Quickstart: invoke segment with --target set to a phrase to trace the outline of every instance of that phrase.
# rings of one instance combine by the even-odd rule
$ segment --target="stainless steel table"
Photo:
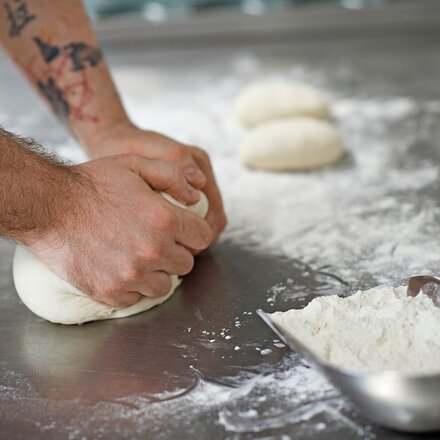
[[[377,284],[374,274],[362,273],[356,282],[342,278],[335,267],[317,269],[319,263],[311,266],[298,259],[285,257],[250,236],[251,224],[234,224],[235,212],[230,212],[231,222],[241,235],[240,241],[231,234],[198,258],[197,266],[170,300],[161,306],[132,318],[68,327],[50,324],[36,317],[21,304],[15,293],[11,276],[13,246],[4,241],[0,245],[0,439],[190,438],[269,439],[320,438],[325,439],[378,438],[398,440],[409,436],[371,426],[325,382],[307,375],[307,366],[280,344],[254,313],[257,308],[283,309],[302,306],[318,292],[335,291],[340,293]],[[241,52],[257,54],[264,68],[269,65],[280,71],[293,59],[327,75],[328,83],[346,95],[372,90],[378,94],[410,95],[422,99],[440,99],[440,71],[439,34],[432,29],[407,34],[404,26],[378,34],[342,36],[331,34],[328,38],[293,40],[284,37],[277,40],[237,43],[200,44],[194,49],[176,46],[155,51],[150,47],[115,46],[109,41],[107,51],[111,64],[116,67],[154,65],[163,80],[162,87],[181,80],[190,85],[193,77],[207,78],[214,84],[228,72],[222,60]],[[0,114],[8,127],[18,127],[52,145],[66,141],[65,135],[42,109],[37,118],[23,118],[24,109],[30,107],[39,110],[41,105],[2,58],[0,74]],[[410,168],[423,159],[438,163],[440,136],[435,124],[431,124],[429,134],[418,139],[423,146],[415,156],[408,155],[405,160]],[[438,206],[440,186],[433,182],[417,197],[402,196],[414,208],[425,199]],[[335,74],[336,66],[349,66],[354,73],[346,80]],[[286,295],[273,296],[280,281],[290,280],[279,289]],[[400,134],[392,130],[385,135],[395,140]],[[431,240],[439,240],[433,227]],[[302,292],[287,300],[289,292]],[[301,375],[289,376],[289,371],[299,371]],[[438,433],[423,438],[438,439]]]

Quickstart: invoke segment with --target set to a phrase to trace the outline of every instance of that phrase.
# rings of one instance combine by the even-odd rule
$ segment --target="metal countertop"
[[[253,312],[267,304],[268,292],[282,280],[293,279],[291,288],[306,292],[300,300],[294,299],[273,304],[272,310],[303,306],[317,292],[340,282],[331,269],[317,270],[296,259],[290,259],[265,250],[258,243],[235,241],[226,235],[225,239],[198,258],[195,270],[186,278],[176,294],[166,303],[148,312],[123,320],[106,321],[71,327],[54,325],[37,318],[20,303],[14,290],[11,273],[13,246],[5,241],[0,244],[0,438],[13,439],[175,438],[286,439],[303,438],[326,439],[377,438],[399,440],[413,437],[371,426],[346,404],[336,419],[319,412],[310,420],[295,419],[293,409],[339,400],[336,392],[326,389],[314,401],[292,393],[292,407],[286,408],[286,396],[265,390],[266,405],[276,414],[266,428],[259,426],[234,430],[225,420],[224,411],[229,398],[219,406],[210,406],[209,402],[200,403],[204,408],[185,412],[185,405],[199,406],[190,393],[202,383],[218,386],[218,393],[237,390],[240,394],[228,411],[239,418],[241,407],[250,408],[262,399],[255,390],[242,388],[251,378],[265,377],[274,372],[280,374],[302,363],[281,346],[274,346],[274,336]],[[402,35],[396,32],[386,38],[339,39],[298,44],[287,41],[241,47],[231,45],[193,50],[174,49],[163,53],[137,49],[132,51],[109,47],[108,54],[112,66],[154,66],[163,76],[162,87],[192,75],[206,76],[213,83],[225,74],[224,58],[239,53],[254,53],[275,70],[281,71],[290,58],[328,74],[330,80],[349,93],[373,90],[377,93],[408,95],[420,98],[440,99],[440,57],[437,34]],[[66,141],[65,135],[9,66],[1,58],[0,87],[1,116],[10,128],[18,127],[52,145]],[[336,65],[349,65],[358,73],[346,82],[332,74]],[[340,284],[340,291],[374,286],[374,277],[363,274],[357,285]],[[438,160],[438,135],[436,143],[427,143],[421,153],[426,160]],[[42,113],[37,120],[23,121],[24,109],[30,106]],[[440,202],[440,186],[433,184],[426,191],[426,197]],[[307,424],[324,422],[325,430],[307,431]],[[243,224],[239,227],[245,237],[248,225]],[[416,163],[414,158],[408,157],[408,164]],[[423,439],[439,438],[437,433]],[[150,412],[152,418],[142,419]],[[270,347],[266,355],[260,353]]]

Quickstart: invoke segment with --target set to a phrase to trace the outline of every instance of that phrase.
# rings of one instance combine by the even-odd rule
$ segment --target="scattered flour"
[[[51,438],[55,432],[60,437],[76,440],[87,438],[119,438],[123,439],[144,438],[166,439],[175,438],[175,432],[181,432],[183,438],[222,438],[229,439],[268,438],[290,438],[293,432],[296,438],[327,439],[326,434],[319,436],[320,431],[332,432],[337,429],[342,438],[375,439],[375,434],[370,432],[364,422],[357,420],[350,405],[331,385],[323,376],[300,360],[296,354],[288,355],[276,365],[262,366],[260,374],[254,374],[246,380],[243,376],[240,387],[232,387],[202,379],[195,373],[196,383],[185,389],[178,388],[174,390],[152,394],[139,393],[114,400],[97,402],[93,405],[59,399],[48,399],[40,406],[38,432],[45,432],[46,437]],[[0,394],[0,405],[20,417],[38,397],[22,384],[22,377],[0,369],[0,376],[10,391]],[[7,397],[8,393],[13,394],[14,398]]]
[[[406,286],[396,288],[384,287],[358,292],[347,298],[342,298],[335,295],[315,298],[302,310],[293,309],[286,312],[277,312],[270,315],[272,320],[290,336],[302,344],[325,362],[344,369],[376,372],[388,370],[397,371],[413,376],[428,375],[440,372],[440,310],[429,297],[423,294],[412,297],[406,295]]]
[[[181,141],[205,148],[211,156],[229,217],[229,226],[223,238],[239,246],[255,246],[260,253],[274,249],[295,264],[300,260],[301,278],[306,277],[307,271],[322,272],[323,281],[320,285],[301,286],[298,278],[281,280],[268,292],[268,306],[273,310],[289,301],[295,307],[312,295],[335,292],[340,283],[326,276],[324,272],[335,274],[345,282],[343,289],[364,288],[416,273],[435,273],[440,257],[440,240],[431,239],[440,235],[440,210],[435,191],[440,173],[439,161],[430,156],[429,145],[437,145],[436,129],[440,115],[440,102],[437,98],[426,99],[401,95],[378,95],[374,88],[350,89],[362,77],[349,62],[324,72],[289,60],[280,68],[249,52],[240,52],[231,60],[224,59],[224,70],[204,76],[193,71],[186,78],[179,69],[171,81],[158,67],[115,67],[113,73],[131,117],[139,126],[161,132]],[[338,429],[335,438],[374,437],[368,428],[355,422],[343,399],[317,372],[288,358],[282,367],[270,364],[269,375],[260,364],[259,373],[249,382],[237,382],[237,388],[231,388],[202,380],[183,396],[178,389],[173,400],[162,401],[164,394],[154,397],[138,394],[125,397],[116,402],[99,402],[91,409],[74,402],[44,400],[43,406],[38,400],[39,418],[49,426],[53,424],[71,440],[82,439],[87,431],[95,438],[114,437],[172,438],[177,429],[188,437],[203,438],[213,434],[204,431],[207,419],[217,420],[213,428],[219,438],[274,438],[272,429],[279,429],[277,438],[287,439],[291,431],[298,438],[330,438],[332,429]],[[225,117],[237,92],[249,81],[286,76],[294,80],[311,82],[329,92],[336,122],[342,133],[348,153],[346,159],[336,167],[314,173],[266,173],[246,170],[237,160],[236,147],[245,133]],[[0,402],[5,410],[19,414],[29,414],[30,391],[23,392],[10,375],[6,375],[7,392],[0,393]],[[74,162],[86,161],[86,156],[72,140],[63,144],[53,141],[54,149]],[[27,131],[27,135],[39,124],[45,134],[51,127],[37,119]],[[75,419],[67,419],[65,407],[70,405]],[[229,329],[222,329],[219,338],[227,339]],[[206,333],[201,336],[209,341],[216,336]],[[16,126],[22,126],[23,118],[16,118]],[[232,353],[237,345],[229,341]],[[231,328],[240,331],[239,327],[232,323]],[[189,326],[185,331],[195,333]]]

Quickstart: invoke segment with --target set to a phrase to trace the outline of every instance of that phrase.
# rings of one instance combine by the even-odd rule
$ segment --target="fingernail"
[[[200,170],[196,167],[191,165],[185,169],[185,174],[187,178],[191,180],[198,179],[202,179],[203,177],[203,175]]]

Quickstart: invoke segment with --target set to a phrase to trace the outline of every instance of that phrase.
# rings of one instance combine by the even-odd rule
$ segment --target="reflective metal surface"
[[[226,239],[198,258],[195,270],[184,281],[175,296],[160,307],[128,319],[93,323],[77,327],[58,326],[38,319],[19,302],[12,283],[11,270],[13,247],[6,242],[0,242],[0,438],[9,439],[213,439],[312,439],[333,440],[367,438],[407,440],[409,436],[371,425],[371,420],[356,413],[329,384],[322,383],[283,346],[255,314],[255,309],[278,310],[301,307],[317,294],[371,287],[379,283],[374,275],[365,271],[356,275],[356,285],[350,285],[317,261],[302,261],[302,249],[298,249],[298,258],[287,258],[264,246],[264,239],[253,244],[253,222],[266,220],[267,210],[259,205],[261,218],[239,216],[243,203],[229,204],[231,223],[235,228],[227,236],[240,235],[240,240]],[[245,74],[254,55],[258,59],[257,68],[263,73],[285,74],[296,63],[324,76],[341,97],[362,94],[369,96],[412,96],[422,99],[438,98],[440,72],[439,33],[422,33],[419,20],[414,36],[406,26],[412,14],[405,14],[402,29],[383,25],[378,33],[364,25],[361,35],[348,17],[354,34],[339,35],[336,28],[329,37],[307,33],[307,21],[302,22],[306,40],[289,39],[233,41],[230,37],[224,45],[220,39],[210,46],[201,36],[184,48],[178,40],[173,49],[156,48],[150,40],[134,46],[124,39],[123,47],[104,41],[110,64],[115,68],[126,69],[136,66],[142,68],[129,84],[133,95],[146,88],[154,99],[173,105],[166,93],[171,87],[194,91],[199,84],[224,85],[237,73],[236,64]],[[0,58],[0,118],[6,127],[38,137],[43,143],[53,146],[66,143],[66,134],[5,60]],[[438,162],[438,129],[430,129],[428,109],[408,116],[409,130],[414,131],[414,145],[401,161],[415,169],[422,161]],[[424,198],[435,206],[440,198],[440,186],[433,184],[414,196],[419,204]],[[394,124],[383,134],[394,149],[401,135],[402,125]],[[290,279],[287,289],[270,302],[275,286]],[[419,122],[429,126],[423,136],[416,131]],[[238,177],[232,173],[220,176],[223,183]],[[435,433],[423,436],[423,440],[439,438]],[[193,120],[180,115],[184,124],[191,125]],[[365,198],[365,202],[375,209],[375,200]],[[433,228],[432,240],[439,240]],[[403,204],[407,196],[399,193]],[[208,128],[217,129],[214,121]]]
[[[326,283],[326,276],[315,272],[305,280],[302,275],[305,265],[271,255],[260,255],[253,250],[227,243],[220,244],[198,258],[197,267],[184,281],[174,296],[161,306],[128,319],[104,321],[75,326],[54,325],[36,317],[19,302],[10,278],[12,245],[1,243],[2,277],[0,319],[0,390],[0,438],[59,438],[67,435],[71,438],[97,438],[99,431],[90,421],[96,408],[105,404],[120,407],[121,414],[113,420],[100,421],[105,438],[113,438],[114,433],[124,429],[122,438],[147,438],[140,435],[134,419],[124,419],[124,410],[139,407],[125,399],[129,396],[139,395],[153,406],[155,402],[179,397],[191,392],[201,379],[234,387],[261,369],[262,357],[255,347],[272,345],[272,334],[252,312],[265,301],[266,291],[281,279],[293,277],[311,292]],[[174,433],[164,438],[206,438],[208,432],[216,438],[223,438],[225,429],[213,425],[215,418],[205,419],[200,414],[195,421],[196,433],[194,437],[190,430],[182,432],[176,426]],[[156,426],[144,425],[140,432],[148,438],[155,430],[166,431],[168,424],[158,419]],[[285,354],[285,348],[280,348],[264,357],[264,363],[277,363]],[[218,337],[226,328],[230,339]],[[82,422],[88,427],[81,429]]]
[[[333,367],[323,362],[297,340],[284,334],[283,330],[271,321],[270,317],[261,310],[258,310],[258,314],[271,329],[294,351],[302,354],[305,358],[325,375],[330,381],[348,397],[362,413],[379,425],[407,432],[425,432],[440,430],[440,375],[420,377],[405,377],[395,372],[373,373],[356,373]]]

